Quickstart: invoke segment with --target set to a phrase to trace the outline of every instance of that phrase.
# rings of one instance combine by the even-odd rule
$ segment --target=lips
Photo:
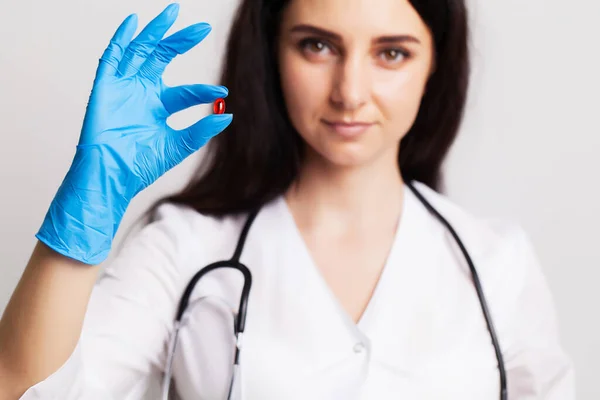
[[[358,122],[329,121],[323,120],[323,122],[328,129],[346,138],[353,138],[366,132],[374,123]]]

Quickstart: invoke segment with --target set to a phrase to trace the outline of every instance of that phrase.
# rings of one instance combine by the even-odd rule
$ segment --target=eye
[[[300,41],[299,46],[302,50],[317,54],[322,53],[324,49],[329,48],[328,44],[321,40],[313,38],[307,38]]]
[[[387,49],[381,52],[381,57],[385,60],[383,61],[395,63],[403,60],[404,59],[409,57],[409,53],[402,49],[398,49],[394,48],[395,49]]]

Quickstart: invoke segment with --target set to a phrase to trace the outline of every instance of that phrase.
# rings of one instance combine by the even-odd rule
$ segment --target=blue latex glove
[[[228,94],[225,87],[198,84],[168,88],[161,79],[164,69],[176,55],[185,53],[205,38],[211,30],[207,23],[192,25],[162,40],[178,16],[179,4],[171,4],[144,28],[135,39],[131,40],[137,28],[137,16],[133,14],[126,18],[117,30],[99,62],[80,137],[72,164],[52,202],[36,237],[52,249],[64,255],[88,264],[99,264],[108,256],[113,240],[127,207],[133,197],[191,154],[228,126],[232,119],[232,114],[208,115],[187,129],[175,130],[167,125],[166,120],[171,114],[201,103],[209,103]]]

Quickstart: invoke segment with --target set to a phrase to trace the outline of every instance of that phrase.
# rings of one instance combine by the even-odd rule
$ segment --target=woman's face
[[[412,125],[416,117],[427,80],[432,71],[433,57],[432,37],[428,29],[408,0],[291,0],[283,14],[278,45],[278,57],[283,93],[291,122],[309,146],[309,154],[336,165],[352,167],[372,162],[383,157],[396,163],[399,142]]]

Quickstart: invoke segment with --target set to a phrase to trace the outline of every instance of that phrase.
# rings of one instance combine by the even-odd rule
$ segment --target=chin
[[[375,161],[381,156],[381,152],[376,149],[371,148],[359,143],[349,143],[339,144],[339,143],[316,151],[318,157],[322,159],[325,163],[335,167],[344,168],[356,168],[372,164]]]
[[[395,156],[391,152],[397,153],[399,143],[386,137],[379,131],[372,131],[367,134],[352,138],[342,138],[326,130],[315,129],[311,135],[302,136],[308,148],[308,157],[310,162],[315,161],[319,164],[325,164],[333,167],[346,168],[354,168],[366,166],[376,163],[378,160]]]

